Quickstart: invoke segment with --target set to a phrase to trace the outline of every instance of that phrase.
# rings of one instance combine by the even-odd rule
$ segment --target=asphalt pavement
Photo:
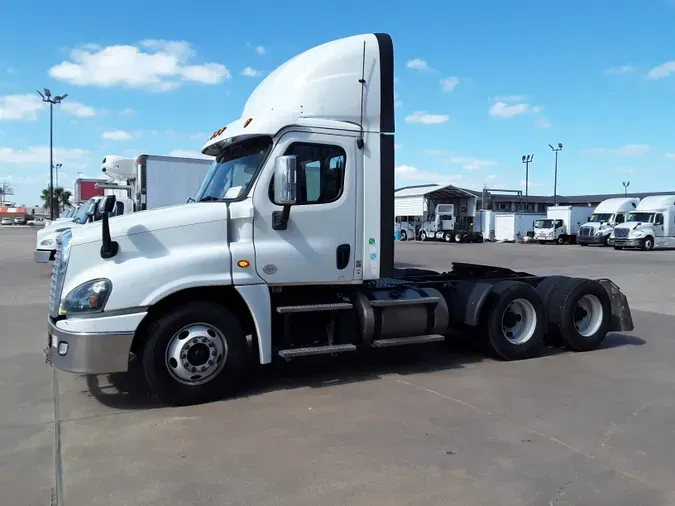
[[[161,406],[143,391],[135,374],[86,378],[58,372],[58,400],[64,506],[127,505],[436,505],[675,505],[675,395],[675,309],[670,280],[675,276],[675,251],[633,252],[599,248],[503,244],[398,244],[396,254],[398,263],[447,270],[453,261],[495,264],[541,274],[557,273],[612,278],[629,295],[636,327],[635,332],[609,335],[599,350],[580,354],[544,348],[539,357],[515,363],[487,359],[460,342],[452,349],[433,344],[387,350],[368,357],[296,361],[259,370],[240,397],[200,406],[177,408]],[[3,353],[0,358],[0,485],[3,506],[48,505],[55,478],[54,370],[44,364],[46,303],[50,266],[33,263],[35,229],[8,227],[0,230],[0,336]]]

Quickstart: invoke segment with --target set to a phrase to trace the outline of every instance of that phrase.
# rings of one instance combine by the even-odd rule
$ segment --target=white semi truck
[[[546,218],[542,219],[536,220],[534,224],[534,240],[540,243],[545,243],[552,242],[558,244],[571,243],[575,242],[581,225],[589,221],[589,208],[584,206],[549,206],[547,210]]]
[[[115,207],[109,216],[113,217],[140,211],[184,203],[193,198],[211,165],[211,160],[151,155],[144,155],[134,158],[126,158],[114,155],[108,155],[102,159],[101,171],[111,179],[106,183],[99,183],[97,188],[103,188],[106,195],[113,195],[117,197]],[[56,237],[68,228],[100,220],[102,215],[96,211],[101,197],[92,197],[82,206],[84,210],[69,220],[64,220],[56,227],[47,227],[38,232],[34,257],[36,262],[45,263],[54,259],[56,248]]]
[[[441,240],[447,242],[483,242],[483,238],[482,233],[473,231],[473,222],[468,226],[464,227],[459,225],[453,204],[437,204],[433,213],[429,214],[419,228],[418,236],[421,241],[432,240]],[[464,217],[465,223],[474,218]]]
[[[53,267],[45,349],[49,363],[60,370],[83,374],[125,372],[134,356],[152,392],[165,402],[185,405],[221,397],[234,391],[253,364],[320,354],[354,353],[367,349],[444,340],[457,330],[473,329],[488,353],[509,360],[532,355],[545,337],[575,350],[595,349],[609,331],[634,329],[627,299],[611,280],[537,276],[500,267],[455,263],[449,272],[394,268],[394,64],[392,40],[387,34],[368,34],[344,38],[312,48],[281,65],[261,82],[245,104],[241,118],[214,132],[201,151],[217,157],[195,198],[196,202],[109,219],[62,233]],[[113,210],[115,196],[107,196],[104,210]]]
[[[660,196],[649,196],[642,199],[634,210],[629,212],[625,222],[615,226],[610,237],[610,241],[614,249],[620,250],[624,248],[640,248],[644,250],[650,250],[656,248],[675,248],[675,195],[662,195]]]
[[[639,198],[619,197],[621,198],[610,198],[600,203],[595,209],[588,222],[584,223],[579,230],[576,242],[582,246],[586,246],[590,244],[596,244],[605,246],[609,245],[612,231],[615,226],[624,222],[628,213],[635,210],[640,200]]]

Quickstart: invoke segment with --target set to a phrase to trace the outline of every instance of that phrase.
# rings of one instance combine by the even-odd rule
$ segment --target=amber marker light
[[[246,268],[250,266],[250,262],[246,260],[239,260],[237,263],[238,267],[242,268]]]

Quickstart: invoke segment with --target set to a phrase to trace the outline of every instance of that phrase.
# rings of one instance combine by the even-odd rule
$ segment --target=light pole
[[[630,181],[623,181],[622,184],[624,188],[624,195],[627,196],[627,190],[630,184]]]
[[[54,176],[53,153],[53,104],[60,104],[68,95],[67,93],[60,96],[51,97],[51,92],[48,88],[44,88],[44,95],[40,92],[36,90],[41,97],[43,102],[48,102],[50,105],[50,186],[49,190],[50,210],[50,219],[54,221]]]
[[[554,205],[557,205],[557,186],[558,164],[558,152],[563,149],[563,144],[559,142],[557,148],[554,148],[550,143],[549,146],[555,153],[555,161],[554,184]]]
[[[57,189],[59,186],[58,173],[60,168],[63,166],[61,165],[63,164],[59,163],[53,166],[53,167],[55,171],[56,187]]]
[[[529,174],[529,163],[532,162],[534,154],[529,154],[531,155],[523,155],[522,157],[522,161],[526,166],[525,192],[525,197],[526,209],[527,211],[528,199]]]

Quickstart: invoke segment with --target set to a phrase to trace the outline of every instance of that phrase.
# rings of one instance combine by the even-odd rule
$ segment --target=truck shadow
[[[277,391],[304,388],[321,388],[377,380],[390,374],[407,375],[451,370],[485,361],[493,360],[480,352],[475,344],[464,338],[458,338],[449,344],[439,343],[370,351],[336,356],[307,357],[289,362],[279,361],[266,366],[253,365],[248,381],[235,397],[241,398]],[[87,393],[107,407],[122,410],[146,410],[167,407],[148,392],[143,374],[137,361],[132,361],[129,372],[100,376],[86,376]],[[614,333],[608,335],[599,348],[591,353],[627,346],[641,346],[647,342],[642,338],[627,334]],[[543,357],[575,353],[562,348],[544,346],[527,361]]]

